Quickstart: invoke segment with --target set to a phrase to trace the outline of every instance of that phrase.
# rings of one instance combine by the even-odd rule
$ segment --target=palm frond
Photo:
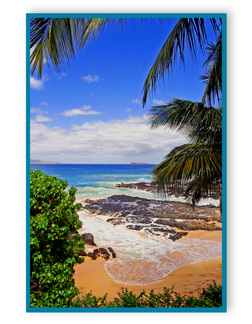
[[[176,25],[165,42],[154,63],[145,81],[143,91],[143,96],[142,101],[143,107],[146,103],[147,97],[150,90],[154,91],[158,79],[163,78],[170,72],[175,63],[177,56],[179,56],[183,64],[184,58],[185,46],[188,45],[189,49],[195,59],[196,57],[196,47],[198,44],[202,50],[207,41],[207,37],[204,18],[181,18]],[[211,24],[215,31],[219,27],[215,19],[211,19]]]
[[[213,107],[205,107],[202,103],[187,101],[189,100],[175,99],[166,105],[160,106],[153,106],[148,117],[149,121],[152,128],[156,128],[160,126],[168,127],[184,133],[189,138],[197,142],[199,141],[204,142],[219,142],[221,137],[222,113],[221,109],[216,109]]]
[[[89,18],[84,29],[82,31],[80,39],[80,47],[83,47],[87,42],[91,41],[97,37],[98,35],[102,33],[107,25],[111,25],[116,24],[120,26],[121,26],[126,23],[126,19],[120,18]]]
[[[153,170],[154,177],[155,181],[158,185],[161,188],[167,184],[172,183],[180,183],[187,182],[193,179],[200,178],[202,179],[207,178],[220,178],[222,173],[222,153],[218,150],[215,151],[211,145],[207,143],[192,143],[190,144],[185,144],[181,146],[175,148],[166,156],[164,161],[157,165]]]
[[[195,179],[188,184],[185,190],[184,194],[186,198],[191,199],[193,205],[194,205],[200,201],[200,199],[205,198],[212,194],[219,195],[221,198],[221,179],[219,178],[207,178],[207,177],[203,179]]]
[[[31,53],[30,57],[31,73],[32,75],[37,68],[39,78],[42,74],[44,60],[45,58],[48,64],[49,57],[56,70],[66,62],[70,63],[70,59],[75,58],[76,47],[80,34],[80,32],[84,27],[87,21],[83,18],[76,19],[70,18],[32,18],[30,21],[30,45]]]
[[[201,102],[204,104],[207,99],[209,106],[213,101],[214,103],[216,96],[219,102],[220,101],[222,90],[222,33],[220,33],[216,44],[209,43],[206,49],[209,53],[208,57],[204,64],[207,66],[207,72],[205,75],[201,76],[201,80],[206,83],[206,87]]]

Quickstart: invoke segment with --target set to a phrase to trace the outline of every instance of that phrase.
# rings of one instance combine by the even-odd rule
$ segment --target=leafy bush
[[[112,301],[107,301],[107,294],[102,297],[98,298],[89,293],[82,297],[82,299],[77,298],[76,302],[71,307],[114,307],[112,308],[123,307],[125,308],[130,307],[136,308],[142,307],[146,308],[155,307],[176,308],[174,307],[191,307],[196,308],[200,307],[204,308],[215,307],[222,307],[222,285],[217,285],[214,281],[212,285],[211,283],[205,290],[204,288],[198,298],[194,297],[182,296],[174,290],[174,288],[164,288],[163,293],[159,293],[155,294],[153,290],[148,293],[143,291],[138,295],[127,289],[123,288],[121,290],[118,294],[118,298],[116,298]]]
[[[76,212],[81,206],[80,204],[74,204],[75,199],[76,189],[71,187],[68,193],[65,190],[67,186],[67,181],[43,174],[40,170],[31,171],[30,176],[30,307],[71,307],[73,299],[79,292],[75,285],[73,278],[74,271],[73,266],[84,261],[78,256],[78,252],[84,249],[84,243],[77,231],[82,225]]]

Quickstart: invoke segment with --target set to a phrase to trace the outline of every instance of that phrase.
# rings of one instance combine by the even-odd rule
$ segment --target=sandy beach
[[[127,288],[136,293],[140,293],[143,289],[147,292],[153,289],[155,293],[163,292],[163,286],[168,288],[174,286],[176,291],[184,295],[196,296],[215,279],[217,284],[221,284],[222,280],[222,262],[221,258],[196,263],[183,266],[175,270],[165,277],[162,282],[143,286],[135,285],[129,285],[115,282],[112,277],[110,277],[104,267],[105,260],[103,258],[99,258],[96,260],[92,260],[88,257],[85,257],[84,263],[75,266],[75,273],[74,277],[76,285],[80,292],[81,296],[87,293],[92,292],[94,296],[101,297],[108,293],[108,300],[112,300],[116,297],[121,287]],[[203,240],[217,241],[221,242],[222,235],[221,231],[209,231],[197,230],[188,232],[187,238],[197,238]]]

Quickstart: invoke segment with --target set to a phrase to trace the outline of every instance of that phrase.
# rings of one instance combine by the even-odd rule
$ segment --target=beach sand
[[[183,266],[175,270],[165,277],[163,281],[158,283],[143,286],[133,285],[129,285],[115,282],[112,277],[110,277],[104,267],[105,260],[103,258],[99,258],[96,260],[92,260],[88,257],[85,257],[84,263],[75,266],[75,273],[74,277],[76,285],[80,292],[80,296],[90,292],[97,297],[101,297],[108,293],[107,300],[112,300],[116,297],[121,287],[127,288],[137,294],[145,290],[147,293],[153,289],[155,293],[163,292],[163,286],[168,288],[174,286],[174,289],[181,294],[185,295],[196,296],[214,280],[215,280],[217,284],[222,284],[222,262],[221,258],[205,261]],[[187,237],[221,242],[222,235],[221,231],[207,231],[197,230],[188,233]]]

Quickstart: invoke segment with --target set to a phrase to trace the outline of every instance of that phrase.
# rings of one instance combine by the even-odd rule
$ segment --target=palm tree
[[[126,23],[127,19],[117,18],[32,18],[30,22],[30,45],[31,53],[30,57],[31,73],[38,71],[38,77],[42,76],[44,58],[48,63],[50,58],[54,68],[58,69],[75,58],[76,51],[83,47],[105,29],[107,25],[116,24],[122,25]],[[175,26],[162,47],[144,83],[142,103],[144,107],[150,91],[154,91],[158,80],[164,78],[172,69],[178,57],[184,63],[186,46],[195,59],[197,44],[203,50],[208,41],[208,37],[206,27],[207,22],[209,22],[217,36],[217,40],[216,44],[209,44],[209,48],[210,52],[206,63],[214,60],[210,75],[209,82],[206,86],[206,89],[204,98],[208,97],[208,99],[216,95],[216,87],[221,89],[222,81],[222,67],[221,63],[222,47],[222,34],[221,19],[209,18],[179,18]],[[171,19],[159,19],[161,23],[171,22]],[[140,21],[145,21],[145,18]]]
[[[181,185],[186,185],[185,193],[186,197],[191,197],[193,205],[203,197],[207,196],[212,192],[221,191],[222,169],[222,108],[207,107],[200,103],[196,103],[179,99],[176,99],[166,105],[153,107],[149,116],[150,123],[152,128],[163,126],[169,126],[169,128],[184,132],[190,141],[190,143],[182,145],[173,149],[165,158],[164,161],[159,164],[153,169],[154,179],[158,186],[159,192],[166,194],[168,186]]]
[[[220,211],[221,209],[222,169],[222,110],[221,106],[222,92],[222,32],[218,36],[216,44],[208,44],[207,48],[208,56],[205,62],[206,72],[201,78],[206,85],[201,102],[196,103],[179,99],[174,100],[166,105],[153,107],[149,116],[151,127],[168,126],[186,134],[191,143],[180,146],[175,148],[166,156],[164,161],[157,165],[153,170],[154,177],[158,186],[159,192],[166,193],[167,186],[178,184],[186,184],[185,197],[191,197],[193,205],[203,197],[207,196],[212,192],[219,192],[220,196]],[[220,106],[218,110],[210,105],[217,99]],[[210,107],[205,106],[206,101]]]

